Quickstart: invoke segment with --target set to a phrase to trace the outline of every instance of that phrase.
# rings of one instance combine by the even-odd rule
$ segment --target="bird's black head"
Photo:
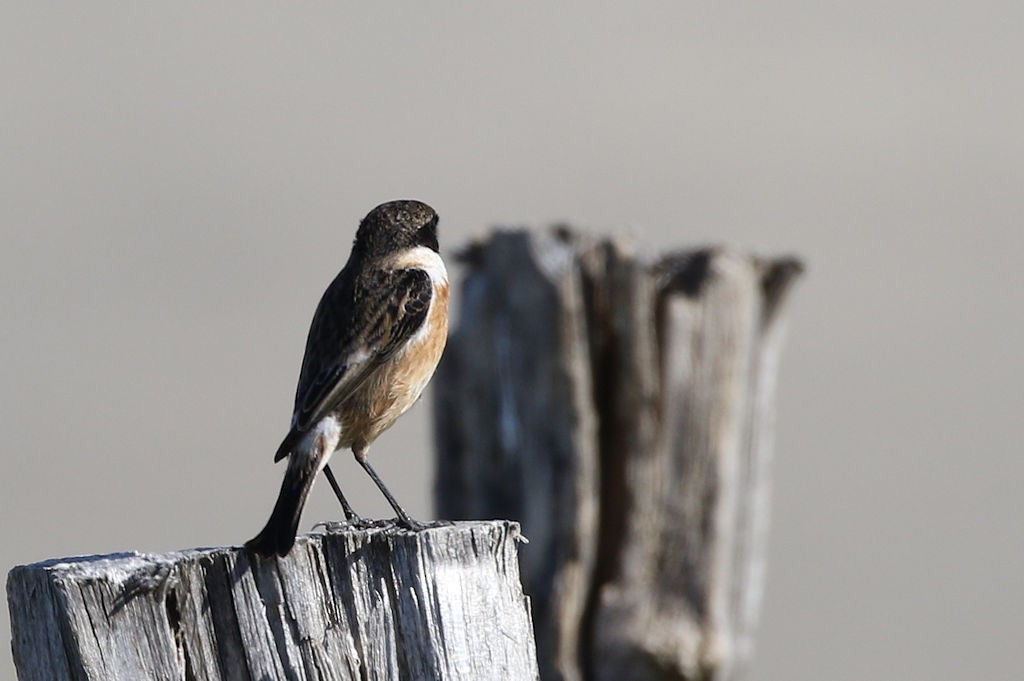
[[[383,257],[400,250],[421,246],[429,248],[436,252],[439,248],[437,234],[438,217],[435,211],[426,204],[413,200],[400,200],[382,204],[373,209],[361,222],[357,231],[353,251],[365,257]]]

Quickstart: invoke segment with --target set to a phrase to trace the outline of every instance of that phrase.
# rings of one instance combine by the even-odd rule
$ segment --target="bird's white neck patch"
[[[421,269],[427,272],[434,284],[447,283],[448,279],[447,271],[443,261],[437,252],[427,247],[419,246],[398,254],[394,261],[394,266],[398,268]]]

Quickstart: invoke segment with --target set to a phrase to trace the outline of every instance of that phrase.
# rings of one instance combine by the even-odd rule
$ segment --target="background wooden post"
[[[735,679],[751,653],[764,570],[775,377],[782,336],[784,301],[801,264],[792,258],[766,260],[727,249],[699,249],[655,259],[638,258],[623,240],[586,240],[563,228],[542,233],[498,232],[467,250],[459,320],[436,378],[437,506],[441,518],[505,517],[519,519],[531,543],[522,552],[523,581],[533,601],[540,670],[544,679]]]
[[[344,528],[300,538],[287,558],[252,562],[244,550],[229,548],[194,550],[160,556],[128,554],[67,559],[16,567],[8,576],[7,590],[12,619],[14,655],[20,681],[175,679],[261,681],[268,679],[455,679],[534,680],[537,672],[529,606],[520,586],[517,556],[518,524],[495,521],[436,528],[413,534],[388,526],[365,529]]]

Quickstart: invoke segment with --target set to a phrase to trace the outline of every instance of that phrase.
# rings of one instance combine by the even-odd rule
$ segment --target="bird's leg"
[[[358,462],[370,476],[383,494],[398,516],[399,524],[407,529],[416,531],[424,529],[430,526],[413,519],[400,505],[368,462],[366,454],[365,448],[355,448],[354,446],[353,451]]]
[[[342,506],[346,520],[352,523],[359,523],[362,519],[359,515],[355,513],[353,509],[345,497],[329,465],[325,465],[323,471]]]

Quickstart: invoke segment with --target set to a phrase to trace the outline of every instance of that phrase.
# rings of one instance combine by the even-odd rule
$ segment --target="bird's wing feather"
[[[367,273],[352,285],[346,286],[341,276],[325,293],[312,322],[297,393],[292,427],[277,452],[275,461],[287,456],[301,435],[326,415],[346,401],[371,373],[399,350],[425,323],[433,293],[429,273],[419,269],[378,270]]]

